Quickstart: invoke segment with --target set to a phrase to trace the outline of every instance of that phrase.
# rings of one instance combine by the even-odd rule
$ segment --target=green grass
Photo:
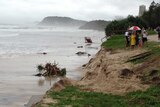
[[[125,47],[126,39],[125,41],[125,36],[123,35],[113,35],[111,38],[104,42],[102,44],[103,47],[111,49],[124,49]],[[151,30],[146,31],[150,34],[148,35],[152,35],[157,33],[156,32],[152,30]],[[149,47],[151,44],[152,48],[154,44],[154,46],[160,43],[149,42],[148,45]]]
[[[136,64],[142,63],[149,59],[151,57],[149,56],[139,59],[133,60],[135,61],[130,61],[131,63]]]
[[[152,52],[153,52],[154,57],[155,56],[160,55],[160,42],[148,42],[148,45],[144,47],[146,49]]]
[[[132,92],[128,94],[127,94],[125,98],[129,99],[128,100],[127,102],[129,102],[127,103],[133,106],[131,107],[160,107],[160,87],[156,86],[150,88],[146,91],[142,92],[143,91]]]
[[[106,41],[102,43],[102,46],[108,49],[124,49],[125,47],[126,39],[125,41],[125,36],[123,35],[115,35],[113,36],[109,39]],[[143,58],[145,59],[138,59],[133,61],[129,61],[135,64],[143,62],[148,58]]]
[[[155,57],[160,56],[160,43],[158,42],[149,42],[143,46],[142,49],[144,49],[150,51],[152,54],[148,56],[141,59],[139,59],[132,61],[131,62],[135,64],[142,63],[148,60],[155,58]]]
[[[158,34],[153,30],[147,30],[148,35],[153,35]]]
[[[109,39],[106,41],[102,43],[102,46],[109,49],[124,49],[125,47],[125,42],[126,44],[125,37],[122,35],[115,35],[113,36]],[[160,42],[149,42],[143,46],[142,49],[145,49],[152,52],[153,54],[150,56],[145,57],[141,59],[138,59],[131,62],[135,64],[141,63],[147,60],[160,55]]]
[[[78,89],[79,88],[71,87],[67,87],[67,88],[63,90],[60,92],[54,92],[54,91],[49,93],[50,97],[54,99],[58,99],[60,102],[58,104],[50,106],[53,107],[64,107],[66,105],[72,105],[74,107],[106,107],[112,105],[113,102],[115,107],[119,105],[122,105],[120,104],[125,102],[121,101],[122,99],[122,97],[121,96],[117,96],[109,95],[101,93],[87,92],[83,92]]]
[[[125,36],[123,35],[117,35],[113,36],[109,39],[103,43],[102,44],[103,47],[107,48],[116,49],[120,49],[125,48]]]
[[[56,104],[49,104],[48,107],[64,107],[68,106],[73,107],[160,107],[160,88],[157,86],[152,87],[147,90],[143,92],[141,91],[131,92],[124,96],[120,96],[116,95],[107,94],[92,92],[87,92],[81,91],[77,88],[72,86],[70,86],[60,92],[51,91],[47,94],[53,99],[56,100],[58,100],[58,103]],[[39,104],[37,107],[41,107]]]

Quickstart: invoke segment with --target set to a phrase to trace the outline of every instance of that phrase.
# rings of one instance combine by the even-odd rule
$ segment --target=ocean
[[[28,101],[32,95],[43,95],[52,85],[54,83],[60,79],[58,78],[49,79],[45,78],[32,76],[38,72],[36,66],[39,64],[44,64],[48,62],[52,63],[56,62],[60,68],[67,68],[67,77],[74,79],[80,79],[83,73],[79,68],[86,63],[97,53],[100,48],[101,43],[101,39],[105,36],[104,32],[95,31],[89,30],[79,30],[75,28],[68,28],[46,27],[35,26],[5,25],[0,25],[0,107],[23,107]],[[93,43],[90,45],[85,43],[84,37],[91,37]],[[79,56],[74,53],[80,52],[79,51],[88,53],[92,56],[85,55]],[[78,48],[78,46],[83,46],[83,48]],[[46,55],[42,55],[45,51]]]

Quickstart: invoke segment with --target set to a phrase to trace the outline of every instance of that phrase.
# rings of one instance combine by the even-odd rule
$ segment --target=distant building
[[[146,6],[145,5],[141,5],[140,7],[139,5],[139,16],[142,16],[146,10]]]

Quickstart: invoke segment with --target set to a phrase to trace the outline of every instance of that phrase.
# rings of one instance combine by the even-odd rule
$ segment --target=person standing
[[[136,42],[136,46],[138,46],[140,41],[139,34],[138,30],[137,32],[136,30],[136,38],[135,36]]]
[[[144,26],[141,31],[142,36],[145,30]]]
[[[145,29],[142,35],[143,46],[145,43],[146,41],[147,43],[147,38],[148,34]]]
[[[129,34],[128,29],[125,33],[126,43],[126,47],[129,47],[129,42],[130,44],[129,38]]]
[[[156,30],[158,34],[158,40],[160,40],[160,27],[159,25],[156,29]]]
[[[132,31],[134,32],[131,34],[131,48],[133,49],[135,47],[136,41],[136,31]]]

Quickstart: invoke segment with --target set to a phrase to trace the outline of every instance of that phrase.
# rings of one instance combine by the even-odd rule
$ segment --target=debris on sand
[[[50,63],[46,63],[43,67],[43,65],[38,65],[37,68],[40,73],[39,73],[34,76],[45,76],[43,77],[52,76],[65,76],[66,74],[66,69],[65,68],[61,69],[58,67],[56,66],[59,64],[53,63],[55,64]]]
[[[144,58],[149,56],[152,55],[152,52],[148,51],[148,52],[141,53],[137,55],[135,55],[129,58],[127,62],[136,61],[138,59],[144,59]]]
[[[45,52],[41,52],[43,53],[37,53],[39,54],[46,55],[48,53]]]
[[[86,52],[82,52],[80,51],[76,53],[78,56],[87,55],[87,53]]]
[[[77,46],[77,48],[83,48],[83,46]]]
[[[79,56],[86,56],[90,57],[91,55],[91,54],[84,52],[78,51],[80,52],[75,53]]]
[[[85,43],[92,43],[92,41],[90,37],[85,37]]]

